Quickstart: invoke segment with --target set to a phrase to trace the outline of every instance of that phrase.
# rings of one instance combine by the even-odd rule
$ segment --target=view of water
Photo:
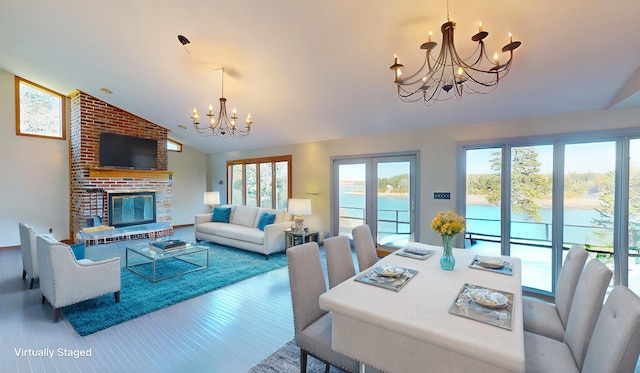
[[[523,275],[522,285],[551,292],[552,288],[551,263],[552,259],[551,250],[533,246],[512,244],[510,254],[522,260]],[[567,247],[573,244],[584,244],[598,245],[603,244],[602,239],[596,235],[597,228],[592,227],[592,219],[598,217],[598,213],[592,210],[572,210],[568,209],[564,211],[565,220],[564,239]],[[341,226],[341,233],[350,234],[352,226],[363,224],[363,216],[365,208],[365,197],[361,192],[364,186],[340,186]],[[543,223],[528,222],[523,215],[512,216],[512,237],[550,246],[551,234],[551,209],[543,209],[539,211]],[[499,206],[467,205],[467,224],[466,231],[485,235],[500,236],[500,210]],[[392,210],[379,212],[379,220],[395,220],[395,211],[398,211],[398,221],[409,221],[409,201],[406,195],[385,195],[378,198],[378,210]],[[396,231],[396,224],[387,222],[379,222],[379,242],[386,244],[392,242],[401,245],[408,240],[409,224],[398,224],[398,235]],[[640,295],[640,258],[629,257],[629,288]],[[478,241],[471,248],[480,254],[489,255],[500,255],[500,243]],[[430,224],[431,217],[423,216],[423,224]],[[613,263],[606,260],[607,264],[613,270]]]
[[[564,243],[579,244],[603,245],[602,239],[596,235],[596,232],[603,232],[603,229],[592,227],[592,221],[599,216],[597,212],[592,210],[575,210],[565,209],[564,214],[565,227],[564,232]],[[538,212],[542,218],[542,222],[538,223],[526,219],[525,214],[512,215],[511,233],[512,237],[540,241],[551,241],[551,209],[542,209]],[[500,236],[500,206],[467,205],[467,231],[482,234]]]
[[[565,220],[564,239],[565,243],[598,245],[603,244],[595,232],[602,229],[592,227],[592,219],[598,217],[598,213],[592,210],[565,210],[564,214]],[[468,217],[466,231],[491,236],[500,236],[500,206],[468,205],[466,215]],[[539,223],[527,220],[525,215],[512,215],[512,237],[534,241],[551,242],[551,209],[543,209],[539,211],[543,221]],[[405,194],[398,195],[389,194],[379,196],[378,200],[379,220],[385,220],[405,222],[409,222],[409,200]],[[340,196],[341,216],[362,220],[365,208],[365,197],[362,193],[364,186],[347,185],[340,187]],[[378,229],[382,233],[409,233],[409,224],[399,224],[396,232],[396,223],[386,222],[381,222]],[[427,220],[426,224],[430,222],[429,217],[422,217]]]

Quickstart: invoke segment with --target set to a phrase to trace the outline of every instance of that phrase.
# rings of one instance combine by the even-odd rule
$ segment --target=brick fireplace
[[[109,104],[81,91],[77,91],[70,98],[70,134],[71,206],[71,237],[76,237],[76,233],[96,221],[100,221],[105,225],[109,225],[110,212],[108,196],[126,193],[153,192],[155,197],[154,216],[156,222],[171,222],[172,172],[167,170],[167,157],[166,142],[168,130],[162,127]],[[100,168],[99,163],[99,141],[101,132],[108,132],[157,140],[157,170],[137,170]],[[145,213],[148,218],[149,209]]]

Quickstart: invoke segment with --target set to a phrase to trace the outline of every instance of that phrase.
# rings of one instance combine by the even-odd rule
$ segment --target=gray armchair
[[[557,280],[555,303],[551,303],[530,297],[523,297],[523,314],[524,330],[530,332],[541,335],[561,341],[563,340],[571,306],[577,284],[587,259],[588,254],[584,247],[579,245],[574,245],[569,251],[565,259]]]
[[[329,287],[332,288],[349,278],[355,275],[355,269],[350,245],[348,237],[344,236],[335,236],[324,240],[324,246],[326,258],[327,268]]]
[[[38,267],[40,272],[40,288],[42,292],[42,304],[47,299],[54,309],[54,321],[59,320],[60,308],[109,293],[113,292],[116,302],[120,302],[120,289],[121,285],[120,270],[120,257],[97,261],[84,260],[76,261],[72,249],[67,245],[47,236],[38,236],[36,240],[37,244]]]
[[[30,289],[32,289],[34,285],[34,281],[38,278],[38,268],[36,248],[36,234],[33,228],[23,223],[19,223],[20,242],[23,266],[22,279],[25,280],[27,273],[30,278]]]
[[[595,373],[633,373],[640,353],[640,298],[624,286],[618,285],[613,289],[599,315],[593,333],[587,342],[588,346],[581,370],[577,362],[579,358],[571,347],[563,342],[525,331],[525,359],[527,372],[572,372]],[[573,333],[568,327],[567,334]]]
[[[358,262],[359,270],[360,272],[374,265],[378,259],[375,243],[369,226],[365,224],[357,227],[353,228],[352,232],[356,254]]]

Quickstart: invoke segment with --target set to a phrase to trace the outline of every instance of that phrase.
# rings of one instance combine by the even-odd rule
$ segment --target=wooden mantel
[[[139,170],[129,169],[107,168],[89,168],[89,177],[118,178],[143,178],[166,179],[171,179],[172,177],[173,171],[156,170]]]

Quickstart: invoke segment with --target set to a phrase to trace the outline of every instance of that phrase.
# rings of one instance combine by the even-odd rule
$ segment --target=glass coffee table
[[[209,247],[201,245],[188,243],[186,247],[181,249],[164,251],[158,248],[152,247],[150,243],[127,245],[126,250],[125,261],[127,269],[154,283],[162,280],[202,269],[208,268],[209,258]]]

